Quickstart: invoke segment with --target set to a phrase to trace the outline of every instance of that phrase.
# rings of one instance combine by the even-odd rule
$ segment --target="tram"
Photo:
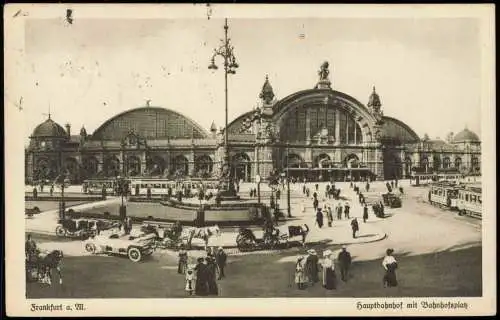
[[[433,182],[434,176],[434,174],[432,173],[412,173],[411,177],[410,178],[410,185],[413,186],[427,185],[432,182]]]
[[[446,181],[453,182],[457,184],[461,182],[467,181],[465,176],[462,174],[454,172],[443,172],[439,173],[413,173],[410,179],[410,185],[414,186],[427,185],[434,182],[442,181]],[[470,177],[469,180],[470,182]]]
[[[457,205],[457,209],[460,215],[469,215],[473,217],[482,218],[482,188],[480,184],[476,184],[474,185],[466,185],[458,190]]]
[[[212,192],[214,195],[217,191],[218,181],[210,181],[198,179],[186,180],[182,181],[163,179],[165,178],[141,178],[139,179],[132,179],[130,183],[130,189],[133,195],[146,195],[149,187],[151,194],[162,195],[167,195],[170,188],[175,195],[176,191],[183,189],[189,189],[192,196],[196,196],[200,187],[202,185],[206,192]]]
[[[101,194],[104,186],[108,195],[112,195],[117,194],[118,184],[118,182],[114,179],[89,179],[84,181],[84,193],[91,194]]]
[[[459,191],[459,187],[456,183],[447,181],[442,181],[431,184],[428,196],[428,199],[431,204],[436,205],[440,207],[444,207],[448,208],[452,210],[457,210],[457,199]]]

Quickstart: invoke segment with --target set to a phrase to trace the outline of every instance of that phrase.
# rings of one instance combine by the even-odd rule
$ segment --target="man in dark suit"
[[[225,277],[224,270],[227,260],[227,255],[224,251],[222,247],[219,247],[215,257],[217,265],[218,265],[219,269],[219,275],[218,280],[222,279],[221,278]]]
[[[348,273],[352,260],[350,253],[346,250],[346,246],[344,244],[342,247],[342,251],[339,253],[338,258],[341,274],[341,278],[343,281],[347,281],[348,275]]]

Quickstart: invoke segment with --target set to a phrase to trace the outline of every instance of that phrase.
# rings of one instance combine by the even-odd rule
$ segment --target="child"
[[[186,279],[186,284],[185,288],[186,292],[190,295],[193,295],[193,293],[195,289],[195,285],[196,281],[195,276],[193,265],[189,265],[187,268],[185,279]]]
[[[304,256],[299,256],[295,268],[295,283],[297,284],[297,288],[300,290],[304,289],[306,284],[307,280],[304,268]]]

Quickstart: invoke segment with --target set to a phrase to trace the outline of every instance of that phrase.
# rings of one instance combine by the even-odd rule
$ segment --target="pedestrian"
[[[319,228],[322,228],[323,224],[323,214],[320,207],[319,209],[318,207],[316,215],[316,223],[317,223]]]
[[[208,256],[205,258],[206,262],[207,278],[206,277],[208,291],[208,295],[218,295],[218,288],[216,280],[217,278],[218,267],[213,257],[212,256]]]
[[[52,184],[49,191],[50,193],[51,198],[53,195],[54,189],[54,185]]]
[[[352,261],[352,258],[350,254],[347,250],[345,245],[343,245],[341,251],[338,255],[338,260],[340,268],[341,276],[342,281],[346,282],[348,278],[350,266]]]
[[[396,270],[398,266],[398,264],[396,260],[393,255],[394,250],[390,248],[386,250],[386,255],[383,260],[382,265],[385,270],[385,273],[383,278],[383,282],[384,288],[387,287],[394,287],[398,285],[396,274]]]
[[[310,189],[308,188],[306,188],[306,197],[309,198],[310,194]]]
[[[344,207],[344,214],[346,219],[350,219],[350,207],[349,202],[346,201]]]
[[[384,216],[384,206],[381,200],[379,207],[380,213],[380,217],[383,218],[384,218],[385,214]]]
[[[296,263],[295,268],[295,283],[297,284],[297,288],[300,290],[304,289],[307,282],[307,279],[304,266],[304,258],[303,256],[299,256]]]
[[[327,215],[328,227],[332,227],[333,217],[333,215],[332,210],[330,206],[328,206],[327,211]]]
[[[314,197],[313,203],[313,207],[315,211],[318,209],[319,202],[316,197],[315,199]]]
[[[207,275],[207,266],[203,263],[205,258],[201,257],[200,256],[197,260],[197,264],[195,268],[194,269],[196,274],[195,279],[196,277],[195,286],[195,291],[196,295],[201,296],[205,296],[208,294]]]
[[[37,199],[38,195],[38,191],[36,187],[37,186],[33,187],[33,198],[36,199]]]
[[[191,265],[187,267],[185,278],[186,282],[185,288],[186,292],[190,295],[193,295],[193,293],[195,290],[195,285],[196,279],[194,269]]]
[[[276,193],[276,201],[279,201],[280,199],[281,194],[280,190],[277,190]]]
[[[328,290],[336,289],[336,282],[335,267],[334,263],[332,259],[332,251],[330,250],[326,250],[323,254],[324,257],[322,262],[323,272],[323,286]]]
[[[342,207],[340,203],[341,202],[338,202],[336,207],[337,219],[340,220],[342,219]]]
[[[356,238],[356,232],[360,231],[359,230],[359,225],[357,219],[358,218],[354,218],[351,222],[351,225],[353,238]]]
[[[391,183],[391,189],[394,189],[394,181],[391,181],[390,185]]]
[[[365,202],[363,209],[363,222],[366,223],[366,221],[368,218],[368,208]]]
[[[351,190],[353,187],[353,182],[351,180],[350,185]]]
[[[319,188],[319,184],[317,182],[315,185],[315,189],[317,192]]]
[[[180,274],[185,274],[186,268],[187,268],[188,256],[187,251],[185,251],[183,246],[181,243],[180,248],[178,254],[178,259],[179,257],[178,264],[178,268],[177,272]]]
[[[302,191],[302,192],[305,196],[306,192],[306,186],[307,185],[303,184]]]
[[[370,185],[368,181],[366,184],[365,190],[366,188],[366,192],[368,192],[370,188]]]
[[[306,259],[305,266],[306,276],[310,283],[313,285],[319,281],[319,279],[318,275],[319,269],[318,265],[319,261],[316,251],[313,249],[311,249],[307,251],[308,255]]]
[[[303,199],[301,202],[301,212],[304,213],[306,208],[305,207],[305,202]]]
[[[218,280],[219,280],[225,277],[225,275],[224,270],[226,265],[227,259],[227,255],[224,251],[222,247],[219,247],[216,256],[216,262],[218,266],[219,270],[219,275]]]

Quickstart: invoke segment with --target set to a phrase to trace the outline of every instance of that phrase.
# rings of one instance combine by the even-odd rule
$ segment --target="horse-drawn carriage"
[[[252,230],[247,228],[240,228],[238,235],[236,239],[236,243],[239,250],[243,252],[256,250],[263,249],[276,249],[283,243],[287,243],[287,235],[282,235],[279,230],[274,228],[264,232],[262,238],[257,238]]]
[[[67,218],[65,219],[59,219],[58,224],[55,231],[57,236],[61,237],[80,238],[84,240],[88,238],[96,235],[100,231],[108,230],[112,228],[118,227],[118,223],[96,219],[91,219],[81,218],[77,219]]]
[[[402,206],[402,202],[400,197],[390,192],[389,192],[382,195],[384,205],[387,206],[389,206],[391,208],[399,208]]]
[[[154,221],[144,221],[140,228],[140,232],[144,234],[155,234],[155,247],[158,248],[164,249],[177,247],[182,241],[181,237],[182,227],[179,223],[169,223]]]
[[[63,254],[61,250],[46,251],[42,251],[37,249],[33,252],[27,253],[26,256],[26,281],[29,282],[37,281],[49,284],[50,285],[52,281],[52,269],[56,269],[58,273],[59,277],[59,283],[62,284],[62,276],[61,271],[59,267],[61,262],[63,258]]]

